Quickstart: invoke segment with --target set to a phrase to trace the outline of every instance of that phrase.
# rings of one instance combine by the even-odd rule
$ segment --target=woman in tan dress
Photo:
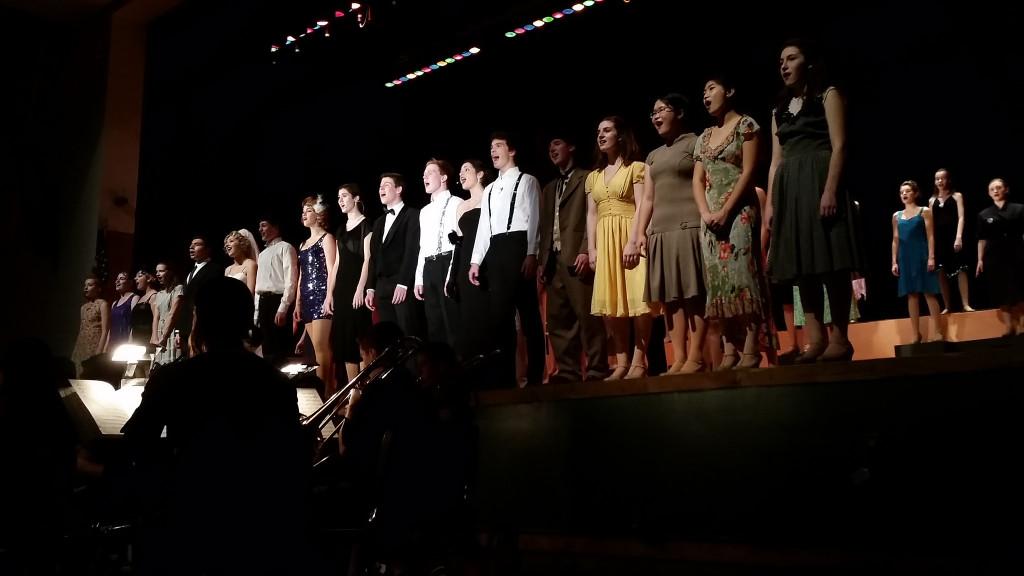
[[[706,295],[703,278],[703,261],[700,242],[701,217],[692,190],[696,136],[687,125],[688,102],[683,95],[673,93],[656,100],[651,115],[652,124],[665,144],[648,154],[649,177],[644,181],[644,196],[639,210],[636,242],[648,253],[648,272],[643,299],[654,307],[662,307],[672,344],[674,360],[666,374],[697,372],[703,368],[702,352],[706,331],[704,312]],[[687,347],[688,327],[692,329]]]
[[[109,310],[110,306],[104,299],[100,298],[101,292],[98,280],[92,276],[85,280],[83,289],[86,302],[80,308],[80,327],[72,357],[76,367],[76,373],[81,374],[83,362],[97,355],[102,354],[109,334],[110,321]]]

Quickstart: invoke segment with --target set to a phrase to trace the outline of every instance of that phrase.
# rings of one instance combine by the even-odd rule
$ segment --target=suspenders
[[[513,218],[516,199],[517,195],[518,187],[523,176],[523,172],[520,172],[515,183],[511,199],[508,216],[507,225],[505,233],[511,232],[510,231]],[[491,196],[489,193],[487,196],[489,215],[491,211]],[[488,224],[491,237],[494,236],[493,230],[493,226],[489,218]]]

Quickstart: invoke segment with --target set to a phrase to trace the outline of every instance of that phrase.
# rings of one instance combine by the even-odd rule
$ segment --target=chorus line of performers
[[[355,184],[341,185],[336,199],[346,222],[333,235],[326,230],[327,205],[317,196],[304,199],[302,221],[310,236],[295,250],[280,240],[275,221],[262,221],[259,232],[267,247],[261,254],[251,233],[231,232],[224,244],[234,264],[222,272],[247,283],[258,299],[257,321],[264,330],[264,355],[285,357],[289,317],[304,326],[329,391],[336,385],[335,363],[344,364],[343,376],[352,377],[360,367],[358,339],[374,320],[395,322],[406,333],[449,343],[465,358],[501,351],[491,360],[490,385],[515,385],[517,333],[524,335],[529,385],[544,380],[546,343],[537,289],[546,292],[546,328],[557,365],[554,381],[645,377],[652,319],[663,314],[674,354],[668,374],[760,366],[764,351],[773,351],[769,288],[797,291],[807,345],[791,359],[798,362],[850,360],[854,351],[847,335],[851,306],[851,276],[862,268],[852,205],[845,186],[846,130],[843,95],[825,81],[824,65],[812,44],[797,40],[783,44],[778,67],[784,86],[774,109],[769,133],[735,108],[736,87],[727,76],[708,77],[701,98],[713,124],[699,135],[691,131],[687,98],[675,93],[655,100],[649,117],[664,144],[643,158],[631,127],[617,115],[603,119],[596,128],[596,169],[588,170],[575,165],[575,144],[564,135],[550,140],[549,156],[560,175],[544,186],[516,166],[517,145],[506,133],[492,135],[489,159],[498,176],[489,182],[486,166],[478,160],[463,161],[457,173],[444,159],[427,161],[421,178],[430,202],[420,210],[405,203],[406,180],[399,173],[382,174],[377,193],[385,213],[371,223],[365,215],[367,198]],[[948,308],[948,279],[958,279],[964,309],[970,311],[962,237],[966,212],[962,196],[951,188],[948,171],[939,170],[929,207],[917,206],[919,186],[910,180],[899,189],[905,208],[893,215],[892,269],[916,323],[919,295],[925,295],[940,339],[944,334],[935,295],[942,290]],[[988,188],[994,204],[979,215],[977,275],[988,275],[994,302],[1004,310],[1008,332],[1018,329],[1023,297],[1021,206],[1007,202],[1008,186],[998,178]],[[178,286],[165,262],[156,267],[163,289],[151,296],[153,343],[166,345],[175,327],[187,340],[189,305],[210,261],[204,238],[195,239],[189,252],[196,264],[183,285]],[[760,195],[754,180],[762,137],[772,140],[768,190]],[[451,193],[457,180],[465,198]]]

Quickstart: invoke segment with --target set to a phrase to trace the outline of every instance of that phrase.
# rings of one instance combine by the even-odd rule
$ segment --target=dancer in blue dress
[[[923,339],[920,329],[919,316],[920,297],[922,293],[926,299],[935,333],[931,340],[945,340],[945,330],[937,297],[940,289],[935,263],[933,219],[931,209],[917,205],[916,201],[919,194],[919,185],[914,181],[907,181],[900,185],[900,196],[905,208],[893,214],[892,274],[898,277],[898,294],[908,298],[908,309],[914,332],[914,344]]]

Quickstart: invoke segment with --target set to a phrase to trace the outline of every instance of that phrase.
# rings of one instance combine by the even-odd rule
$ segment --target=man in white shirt
[[[449,192],[448,187],[453,171],[451,165],[443,160],[432,159],[425,166],[423,180],[426,193],[430,195],[430,203],[419,211],[420,228],[419,251],[415,276],[415,297],[424,302],[427,336],[430,341],[445,342],[455,347],[459,326],[458,306],[455,301],[445,296],[444,287],[450,263],[453,256],[454,246],[449,238],[449,233],[456,229],[457,211],[462,200]]]
[[[489,333],[494,335],[493,349],[501,349],[499,378],[504,382],[515,381],[515,352],[516,348],[515,313],[519,313],[520,325],[526,340],[528,356],[527,384],[540,384],[544,380],[545,344],[540,316],[536,282],[539,218],[539,182],[534,176],[522,173],[515,164],[515,146],[506,134],[495,133],[491,139],[491,156],[493,164],[499,173],[497,179],[486,188],[481,205],[481,213],[469,271],[469,282],[479,286],[482,264],[485,271],[493,305]]]
[[[291,320],[297,287],[298,273],[297,255],[294,247],[281,239],[277,219],[267,217],[259,222],[259,233],[266,247],[259,255],[257,270],[255,303],[256,315],[256,325],[262,333],[262,343],[263,357],[274,366],[281,366],[289,355],[292,347],[292,324]]]
[[[405,335],[422,336],[417,299],[407,297],[408,288],[414,286],[419,250],[419,211],[405,204],[402,198],[404,179],[399,173],[385,173],[380,178],[379,195],[386,211],[374,224],[371,240],[365,303],[368,309],[377,312],[378,320],[396,322]]]

